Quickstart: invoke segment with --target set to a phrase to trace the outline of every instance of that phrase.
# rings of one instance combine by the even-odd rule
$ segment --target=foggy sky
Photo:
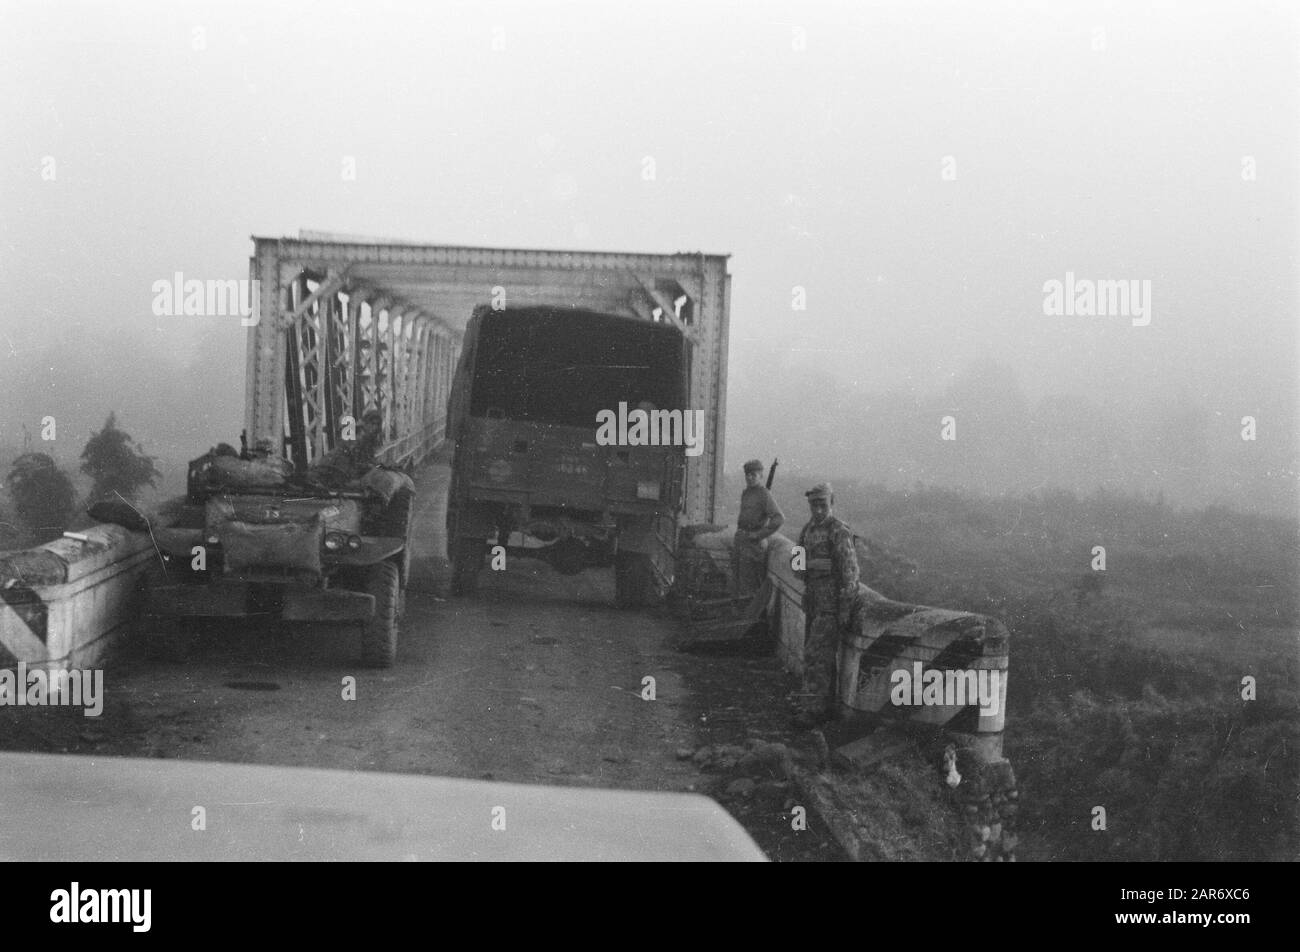
[[[13,446],[48,413],[60,420],[56,455],[66,464],[110,411],[153,452],[179,461],[238,434],[243,412],[244,333],[236,318],[154,317],[151,284],[162,277],[246,278],[251,235],[294,235],[303,227],[470,245],[731,254],[732,291],[727,460],[732,465],[774,451],[833,476],[837,465],[874,480],[922,478],[939,470],[879,471],[852,435],[871,412],[912,399],[919,429],[896,438],[933,441],[954,389],[978,367],[1003,367],[1034,412],[1057,395],[1088,403],[1117,433],[1105,479],[1141,488],[1155,466],[1139,450],[1162,437],[1187,441],[1172,407],[1206,422],[1211,461],[1184,478],[1189,493],[1251,507],[1261,484],[1290,500],[1297,452],[1297,32],[1294,8],[1281,4],[932,3],[652,4],[1,3],[0,8],[0,335],[0,447]],[[1070,272],[1082,279],[1151,281],[1151,321],[1043,314],[1044,284]],[[1050,463],[1088,482],[1088,456]],[[1258,444],[1241,444],[1239,419],[1258,416]],[[342,180],[343,157],[356,157],[356,181]],[[792,309],[794,287],[806,289],[807,310]],[[870,420],[876,432],[894,432],[898,420]]]

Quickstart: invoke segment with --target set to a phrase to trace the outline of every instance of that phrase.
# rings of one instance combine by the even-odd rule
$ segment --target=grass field
[[[1219,508],[1188,512],[1143,499],[1049,493],[1023,497],[977,498],[942,489],[900,491],[838,481],[836,513],[861,534],[916,563],[915,571],[878,565],[868,584],[898,600],[992,614],[1006,622],[1012,634],[1006,748],[1021,783],[1025,860],[1293,860],[1300,857],[1300,541],[1296,522],[1245,515]],[[780,497],[792,536],[806,517],[802,497]],[[1105,571],[1092,570],[1094,545],[1105,547]],[[1256,700],[1243,700],[1243,678],[1255,678]],[[1095,806],[1105,808],[1106,830],[1093,830]]]

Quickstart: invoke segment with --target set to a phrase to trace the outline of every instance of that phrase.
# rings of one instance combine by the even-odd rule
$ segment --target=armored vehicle
[[[191,619],[245,617],[270,621],[347,623],[359,628],[362,664],[383,668],[394,664],[404,590],[410,574],[410,542],[414,485],[406,474],[376,466],[346,486],[331,488],[275,459],[248,459],[213,452],[190,463],[186,498],[167,527],[153,530],[164,566],[149,586],[148,621],[155,645],[172,657],[182,652],[193,636]]]

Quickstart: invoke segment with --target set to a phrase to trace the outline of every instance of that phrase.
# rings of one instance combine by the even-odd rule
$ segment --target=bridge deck
[[[538,561],[518,560],[500,574],[484,569],[476,597],[449,599],[443,532],[448,466],[437,460],[419,469],[414,564],[397,666],[381,672],[358,667],[356,637],[325,625],[291,627],[285,632],[226,624],[206,631],[187,664],[152,662],[127,649],[105,675],[104,715],[85,719],[78,710],[0,708],[0,749],[71,751],[75,753],[394,772],[519,782],[642,790],[698,789],[705,778],[691,761],[678,759],[677,752],[707,743],[742,743],[747,736],[778,739],[788,725],[790,684],[775,658],[702,657],[674,650],[678,624],[664,612],[628,612],[614,608],[612,572],[563,577]],[[780,858],[834,855],[835,847],[817,831],[791,838],[778,803],[767,819],[777,841],[750,829],[770,855]],[[356,701],[343,700],[342,680],[356,677]],[[642,700],[642,681],[655,678],[656,701]]]

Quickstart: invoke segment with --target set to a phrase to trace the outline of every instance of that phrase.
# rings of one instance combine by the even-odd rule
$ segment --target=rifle
[[[779,458],[774,458],[773,463],[770,465],[766,479],[766,487],[769,491],[773,484],[775,472],[779,462]]]

